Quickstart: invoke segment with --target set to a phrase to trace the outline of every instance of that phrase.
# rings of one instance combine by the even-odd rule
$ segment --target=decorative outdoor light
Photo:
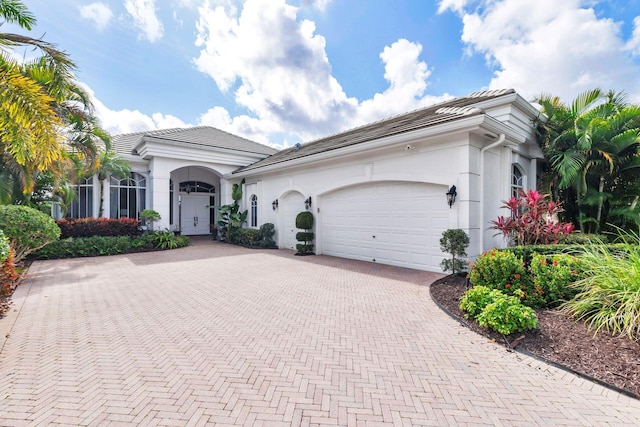
[[[447,202],[450,208],[451,208],[455,201],[457,194],[455,185],[452,185],[449,190],[446,194],[447,198]]]
[[[272,202],[272,207],[274,211],[278,208],[278,199],[277,199]]]
[[[310,195],[304,202],[305,204],[305,209],[308,211],[312,204],[312,200]]]

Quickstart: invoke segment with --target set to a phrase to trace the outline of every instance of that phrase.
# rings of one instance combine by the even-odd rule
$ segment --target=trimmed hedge
[[[98,236],[137,236],[141,234],[140,221],[132,218],[126,218],[115,219],[102,217],[100,218],[61,219],[56,221],[61,231],[61,239],[71,238]]]
[[[104,256],[135,252],[171,249],[188,246],[190,242],[187,236],[176,236],[170,232],[152,232],[140,237],[122,236],[97,236],[73,238],[68,238],[54,242],[44,247],[32,254],[35,259],[49,259],[70,258]]]
[[[9,239],[11,248],[15,251],[15,262],[18,262],[32,252],[54,241],[58,240],[61,232],[59,228],[51,217],[38,210],[26,206],[18,205],[0,205],[0,227],[4,232],[5,236]]]

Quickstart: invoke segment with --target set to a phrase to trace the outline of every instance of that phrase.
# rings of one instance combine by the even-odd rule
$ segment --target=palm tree
[[[100,152],[97,170],[97,174],[100,185],[100,197],[99,212],[98,216],[102,218],[104,211],[104,182],[108,176],[113,176],[122,180],[130,175],[130,165],[126,160],[113,151],[109,150],[104,150]]]
[[[603,93],[599,88],[579,95],[569,107],[561,103],[558,98],[544,95],[535,100],[542,106],[542,111],[549,119],[546,123],[542,122],[538,125],[540,146],[549,162],[550,179],[546,182],[556,196],[562,194],[566,206],[574,202],[578,209],[575,220],[580,224],[581,231],[600,232],[608,219],[607,205],[620,205],[620,198],[630,196],[620,193],[621,179],[638,180],[632,172],[638,171],[638,163],[640,132],[637,125],[640,121],[640,107],[627,105],[623,94],[611,92]]]
[[[56,169],[54,165],[65,157],[65,151],[70,150],[87,164],[87,170],[93,167],[98,149],[98,143],[106,133],[98,126],[88,94],[74,81],[75,66],[66,54],[45,41],[15,34],[0,33],[0,169],[2,173],[10,175],[12,180],[19,183],[23,192],[28,193],[32,191],[36,174],[42,171]],[[0,17],[6,21],[16,23],[29,31],[35,23],[35,18],[20,0],[0,0]],[[15,60],[9,53],[19,46],[31,46],[40,50],[42,54],[41,58],[22,63]]]

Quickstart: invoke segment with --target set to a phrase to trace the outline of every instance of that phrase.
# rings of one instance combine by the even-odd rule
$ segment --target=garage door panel
[[[424,183],[405,183],[386,182],[349,187],[323,196],[321,214],[319,218],[322,229],[322,251],[326,254],[426,270],[440,271],[439,263],[443,256],[439,248],[439,238],[448,225],[449,210],[443,199],[443,187]]]

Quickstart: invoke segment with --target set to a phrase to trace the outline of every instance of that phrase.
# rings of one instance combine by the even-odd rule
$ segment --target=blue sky
[[[513,87],[528,100],[541,93],[553,93],[568,102],[582,91],[596,87],[625,91],[631,101],[640,103],[640,0],[245,0],[25,0],[39,22],[29,36],[42,37],[69,53],[78,66],[78,80],[92,92],[97,113],[105,128],[113,134],[172,127],[208,125],[279,147],[309,140],[479,90]],[[0,31],[26,33],[5,23]]]

